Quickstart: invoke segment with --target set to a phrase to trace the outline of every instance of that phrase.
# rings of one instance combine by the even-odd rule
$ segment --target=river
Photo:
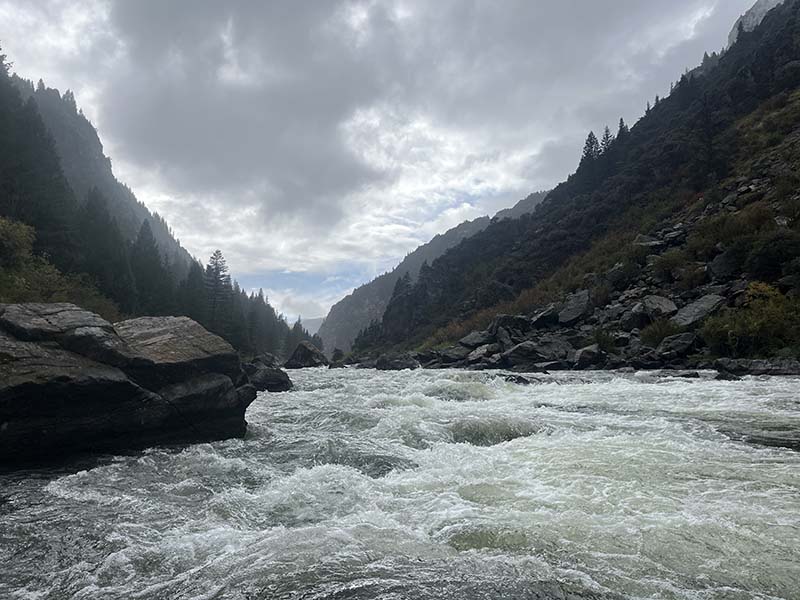
[[[261,394],[248,411],[248,438],[177,448],[161,448],[47,469],[0,474],[0,599],[415,599],[674,598],[689,599],[800,598],[800,410],[800,378],[753,378],[732,382],[662,376],[655,374],[569,373],[546,376],[530,387],[509,383],[490,372],[333,370],[309,369],[291,372],[297,390],[281,394]]]

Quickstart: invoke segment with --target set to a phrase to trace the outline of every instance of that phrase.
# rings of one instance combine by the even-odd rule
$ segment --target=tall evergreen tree
[[[207,327],[208,321],[208,303],[206,297],[206,292],[204,272],[202,266],[198,263],[192,260],[186,278],[180,283],[177,293],[177,300],[180,313],[191,318],[201,324]]]
[[[138,293],[138,302],[137,313],[147,315],[157,315],[164,314],[169,305],[172,284],[170,275],[164,267],[160,253],[148,220],[144,220],[131,250],[130,262]]]
[[[590,131],[587,137],[582,154],[581,165],[591,164],[600,157],[601,151],[599,142],[594,132]]]
[[[221,251],[217,248],[211,256],[206,267],[205,281],[207,304],[208,328],[215,333],[225,336],[229,331],[232,307],[231,300],[233,291],[226,261]]]
[[[603,135],[600,142],[600,153],[605,154],[610,149],[611,145],[614,140],[614,137],[610,130],[608,126],[605,126]]]

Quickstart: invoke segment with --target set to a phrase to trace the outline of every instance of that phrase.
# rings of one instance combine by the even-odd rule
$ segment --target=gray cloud
[[[217,245],[227,251],[232,268],[253,280],[285,269],[317,274],[324,288],[327,275],[347,271],[366,277],[390,266],[417,244],[461,219],[478,216],[562,180],[575,166],[586,131],[615,125],[621,115],[632,124],[655,93],[665,95],[684,68],[695,65],[705,52],[721,47],[734,20],[752,0],[673,0],[666,2],[568,0],[564,2],[424,0],[391,0],[282,2],[189,0],[85,0],[81,2],[0,0],[0,15],[11,25],[2,43],[22,74],[73,89],[96,122],[121,174],[141,197],[167,217],[189,249],[202,257]]]

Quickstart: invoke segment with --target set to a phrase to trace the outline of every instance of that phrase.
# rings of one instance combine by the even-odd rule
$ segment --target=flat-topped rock
[[[673,323],[681,327],[690,327],[700,323],[720,308],[725,304],[725,298],[715,294],[708,294],[680,309],[671,319]]]
[[[257,395],[229,344],[186,317],[150,317],[121,322],[115,327],[95,314],[70,304],[18,304],[0,306],[0,464],[11,466],[25,461],[50,462],[74,452],[119,451],[153,444],[211,440],[243,435],[246,427],[245,410]]]

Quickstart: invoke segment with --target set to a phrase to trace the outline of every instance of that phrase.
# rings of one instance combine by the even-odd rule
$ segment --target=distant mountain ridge
[[[356,336],[373,321],[380,321],[393,292],[397,280],[407,272],[415,280],[423,264],[430,263],[464,240],[482,231],[494,221],[505,219],[512,219],[533,211],[545,198],[548,192],[543,191],[531,194],[518,202],[513,207],[499,211],[492,219],[487,216],[463,222],[442,234],[438,234],[427,243],[420,246],[408,255],[392,270],[379,276],[370,282],[361,286],[333,306],[319,329],[319,334],[323,341],[326,353],[331,353],[336,347],[348,353]]]
[[[135,239],[144,220],[149,219],[152,231],[161,252],[168,260],[177,280],[184,278],[193,259],[189,252],[182,247],[163,218],[157,213],[152,213],[134,194],[126,185],[118,181],[113,173],[111,161],[104,153],[103,145],[94,126],[77,107],[74,95],[68,89],[63,95],[56,89],[45,87],[41,79],[38,85],[14,75],[11,80],[24,99],[33,98],[43,121],[53,139],[63,172],[79,204],[85,203],[89,189],[96,186],[106,199],[109,212],[115,219],[123,236],[131,243]]]

